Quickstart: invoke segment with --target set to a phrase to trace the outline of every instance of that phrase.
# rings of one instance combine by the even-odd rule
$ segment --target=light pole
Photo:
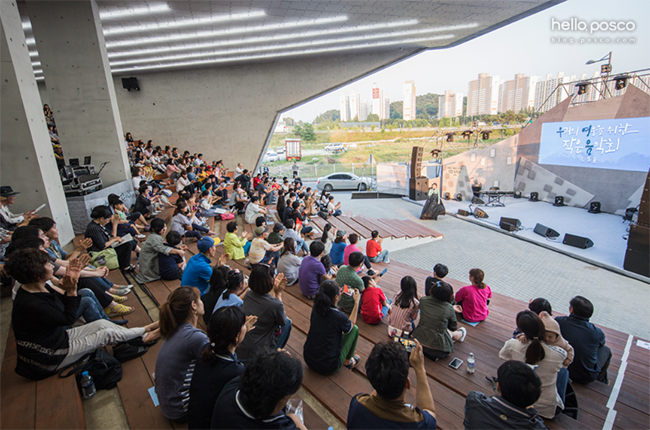
[[[601,93],[599,98],[605,98],[605,92],[609,90],[607,86],[607,81],[612,69],[611,61],[612,57],[612,50],[609,53],[599,60],[590,60],[585,64],[588,65],[600,62],[607,60],[609,62],[605,65],[601,65],[601,76],[602,86]],[[605,78],[603,79],[602,75],[605,75]]]

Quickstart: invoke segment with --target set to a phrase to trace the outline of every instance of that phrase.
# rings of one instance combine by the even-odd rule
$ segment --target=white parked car
[[[360,177],[351,173],[344,172],[346,173],[333,173],[318,179],[317,184],[317,189],[326,191],[339,190],[354,190],[365,191],[370,187],[371,179],[366,177]]]
[[[345,151],[345,145],[342,143],[329,143],[324,149],[329,152],[341,152]]]
[[[263,159],[263,162],[272,162],[279,161],[280,157],[279,156],[274,150],[268,150]]]

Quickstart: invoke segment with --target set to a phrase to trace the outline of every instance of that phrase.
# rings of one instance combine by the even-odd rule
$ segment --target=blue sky
[[[555,75],[562,70],[566,76],[586,74],[590,76],[603,63],[584,65],[588,60],[601,58],[612,51],[613,73],[650,68],[650,0],[569,0],[563,3],[456,47],[448,49],[427,51],[393,66],[369,76],[285,113],[296,120],[311,121],[319,114],[330,109],[338,109],[339,94],[354,91],[360,93],[362,99],[370,99],[372,84],[376,81],[392,101],[403,100],[403,83],[408,80],[415,80],[417,94],[435,93],[442,94],[446,89],[466,94],[468,82],[484,72],[494,75],[499,75],[501,79],[512,79],[515,73],[545,77],[549,73]],[[551,30],[552,20],[567,21],[572,18],[586,22],[588,26],[595,21],[633,22],[634,31],[620,31],[576,32]],[[601,41],[581,42],[581,38],[591,38],[609,38],[610,42]],[[552,38],[573,39],[573,43],[553,42]],[[636,43],[623,43],[622,38],[636,38]],[[466,58],[477,58],[472,62]]]

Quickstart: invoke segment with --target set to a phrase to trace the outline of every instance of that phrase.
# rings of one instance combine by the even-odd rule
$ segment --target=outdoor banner
[[[575,167],[586,167],[615,170],[647,172],[650,167],[650,117],[640,117],[636,118],[628,118],[546,123],[542,124],[539,158],[539,164]]]

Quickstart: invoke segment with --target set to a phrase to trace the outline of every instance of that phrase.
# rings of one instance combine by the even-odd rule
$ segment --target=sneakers
[[[119,296],[125,296],[132,292],[133,285],[128,285],[123,287],[118,287],[116,288],[116,292],[115,294]]]
[[[125,315],[129,314],[135,311],[135,308],[126,306],[124,305],[118,304],[112,308],[105,308],[104,310],[106,313],[108,317],[122,316]]]
[[[462,334],[462,336],[459,341],[460,342],[464,342],[465,339],[467,335],[467,329],[465,327],[461,327],[459,330]]]
[[[142,234],[138,234],[134,237],[137,239],[145,239],[146,237],[146,236]]]
[[[356,355],[355,355],[350,359],[350,363],[347,365],[344,366],[351,370],[355,368],[359,365],[360,361],[360,357]]]

